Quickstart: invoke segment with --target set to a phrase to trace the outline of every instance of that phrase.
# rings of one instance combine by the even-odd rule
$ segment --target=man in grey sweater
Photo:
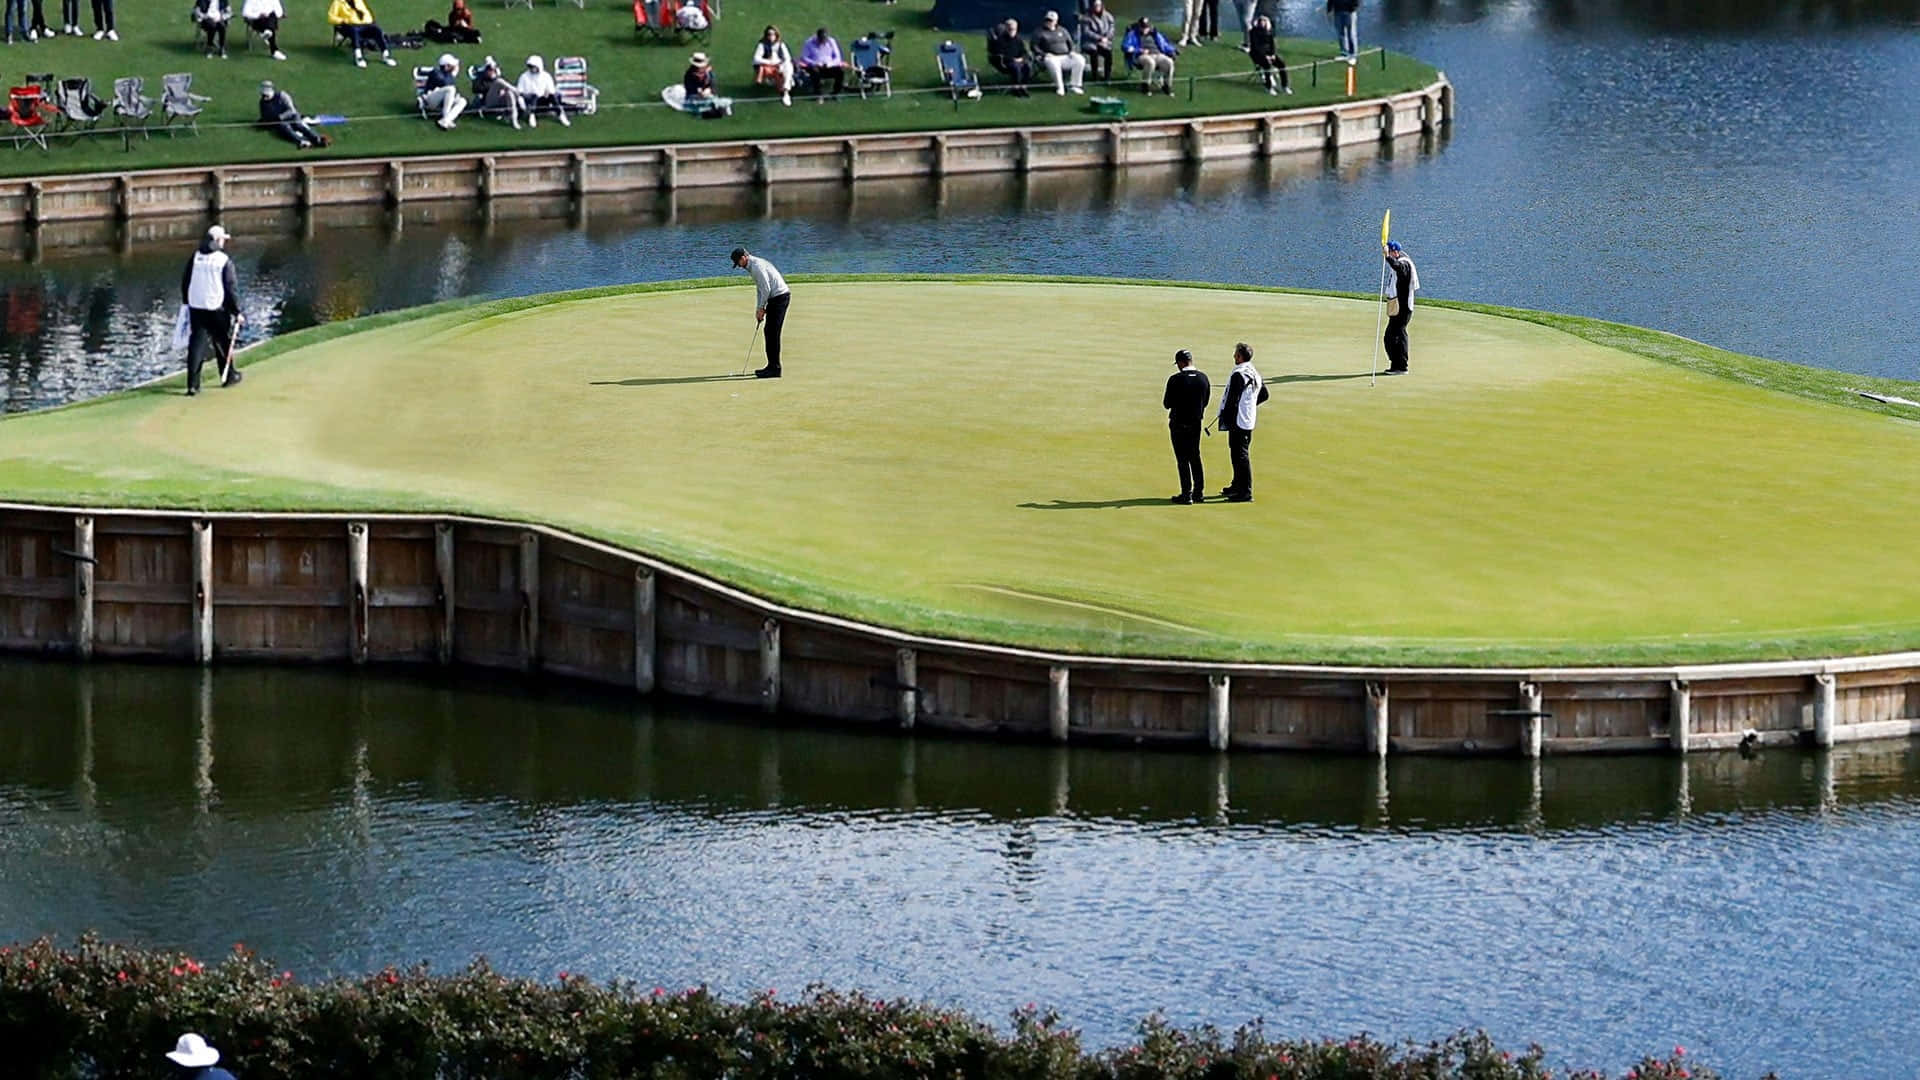
[[[1043,18],[1041,26],[1033,36],[1035,52],[1041,64],[1052,76],[1056,85],[1056,96],[1064,96],[1070,87],[1074,94],[1084,94],[1083,80],[1088,60],[1076,50],[1073,36],[1061,27],[1058,12],[1048,11]]]
[[[737,268],[747,271],[756,285],[756,322],[764,324],[768,364],[754,373],[757,378],[781,378],[781,334],[792,294],[782,275],[769,261],[750,255],[744,247],[738,247],[731,252],[731,262]]]
[[[1086,59],[1090,76],[1096,83],[1110,80],[1112,76],[1113,54],[1113,42],[1116,24],[1113,14],[1106,10],[1103,0],[1094,0],[1079,13],[1077,26],[1080,50]]]

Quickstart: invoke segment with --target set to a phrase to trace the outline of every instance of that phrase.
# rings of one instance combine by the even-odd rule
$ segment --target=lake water
[[[444,971],[482,952],[512,971],[550,977],[563,969],[675,988],[705,982],[735,997],[767,986],[791,993],[814,981],[960,1005],[994,1020],[1027,1001],[1055,1004],[1097,1044],[1118,1041],[1155,1008],[1180,1022],[1266,1020],[1273,1032],[1426,1038],[1483,1026],[1511,1045],[1539,1039],[1563,1062],[1612,1065],[1678,1044],[1741,1075],[1908,1077],[1920,1070],[1920,920],[1909,917],[1920,876],[1920,756],[1905,742],[1812,752],[1525,761],[1198,754],[1031,746],[770,728],[734,716],[553,687],[302,671],[0,663],[0,940],[84,930],[216,956],[240,940],[308,976],[426,959]]]
[[[255,336],[376,310],[469,294],[505,294],[726,273],[725,252],[742,242],[793,271],[1057,272],[1282,284],[1371,291],[1379,281],[1374,249],[1381,212],[1389,207],[1432,295],[1573,312],[1653,326],[1748,353],[1850,371],[1920,379],[1920,307],[1898,300],[1920,224],[1920,146],[1910,84],[1920,65],[1920,0],[1666,5],[1634,0],[1399,0],[1366,6],[1362,37],[1439,63],[1458,87],[1462,122],[1427,148],[1406,140],[1393,155],[1351,151],[1341,159],[1134,172],[1119,179],[1092,172],[1019,179],[776,190],[767,206],[758,193],[689,193],[663,206],[629,200],[570,219],[562,203],[541,220],[479,223],[471,206],[413,210],[399,231],[374,212],[367,227],[319,227],[312,236],[244,233],[235,242]],[[37,261],[0,264],[0,408],[16,410],[86,397],[169,370],[176,362],[155,352],[171,316],[185,244],[76,255],[49,247]],[[1320,0],[1281,3],[1282,32],[1323,33]]]

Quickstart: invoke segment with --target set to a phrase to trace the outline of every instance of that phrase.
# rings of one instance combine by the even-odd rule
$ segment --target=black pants
[[[1233,472],[1233,478],[1229,488],[1229,492],[1251,496],[1252,475],[1249,452],[1252,430],[1234,427],[1228,431],[1230,459]]]
[[[1284,63],[1277,55],[1253,56],[1254,65],[1261,75],[1264,87],[1268,89],[1274,89],[1276,73],[1279,87],[1283,89],[1290,89],[1288,72]]]
[[[1086,77],[1089,81],[1100,82],[1108,81],[1112,78],[1113,54],[1112,48],[1085,48],[1081,51],[1087,57],[1088,66]]]
[[[425,24],[422,31],[427,40],[442,44],[478,44],[482,42],[482,34],[476,29],[471,27],[444,25],[430,18]]]
[[[92,0],[92,16],[96,31],[115,31],[114,7],[113,0]]]
[[[768,359],[767,367],[774,372],[781,371],[781,335],[791,298],[791,292],[771,298],[767,303],[764,325],[766,354]]]
[[[320,146],[323,142],[322,137],[303,119],[276,123],[271,125],[272,130],[301,149]]]
[[[824,95],[830,92],[837,96],[844,91],[846,68],[840,65],[818,65],[804,69],[813,82],[815,95]],[[831,91],[827,88],[831,81]]]
[[[206,310],[191,308],[189,312],[190,322],[190,338],[188,352],[188,392],[196,392],[200,389],[202,367],[209,353],[216,358],[217,367],[224,367],[227,362],[233,328],[231,315],[224,310]]]
[[[1180,480],[1180,494],[1185,495],[1204,495],[1204,471],[1200,452],[1201,426],[1170,426],[1170,436]]]
[[[80,0],[62,0],[62,7],[63,29],[67,27],[78,27],[81,20],[81,13]]]
[[[48,27],[45,20],[43,5],[43,0],[31,0],[31,16],[30,27],[33,31],[42,36],[48,36]]]
[[[1220,16],[1220,7],[1219,0],[1203,0],[1200,14],[1199,33],[1200,37],[1210,40],[1216,40],[1219,36]]]
[[[1383,338],[1383,345],[1389,361],[1390,370],[1404,371],[1408,369],[1409,357],[1409,342],[1407,327],[1412,316],[1411,310],[1403,308],[1400,313],[1389,318]]]
[[[270,51],[278,51],[277,38],[280,16],[270,14],[256,19],[245,19],[246,23],[254,35],[260,37],[265,43]]]
[[[226,50],[227,22],[218,20],[209,20],[200,23],[200,28],[206,39],[206,47],[210,52],[215,51],[224,54]]]

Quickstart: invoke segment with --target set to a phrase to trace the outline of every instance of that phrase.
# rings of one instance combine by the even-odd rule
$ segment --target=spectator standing
[[[1029,97],[1028,84],[1032,81],[1033,65],[1031,53],[1025,39],[1020,36],[1018,20],[1007,19],[988,33],[988,53],[990,64],[1011,81],[1013,96]]]
[[[80,26],[81,11],[80,0],[62,0],[62,28],[64,32],[72,36],[83,36],[83,31]]]
[[[1251,60],[1260,74],[1268,93],[1273,96],[1283,90],[1287,94],[1292,94],[1288,73],[1285,64],[1277,52],[1277,42],[1271,21],[1263,14],[1255,17],[1253,26],[1248,30],[1248,42],[1247,47]],[[1278,86],[1276,90],[1276,73]]]
[[[1200,0],[1199,34],[1196,40],[1217,41],[1220,35],[1220,0]]]
[[[188,378],[187,396],[199,394],[202,368],[209,351],[215,356],[225,387],[240,382],[239,370],[231,365],[231,346],[241,318],[237,282],[232,261],[224,250],[229,234],[217,223],[208,229],[202,242],[184,269],[181,284],[182,303],[189,308]],[[176,1051],[188,1051],[187,1036],[183,1036]],[[218,1060],[217,1051],[201,1064],[210,1065]],[[211,1051],[200,1041],[199,1051]]]
[[[220,1059],[219,1052],[205,1043],[200,1035],[189,1033],[180,1037],[174,1050],[164,1055],[177,1067],[176,1074],[182,1080],[235,1080],[233,1074],[217,1065]]]
[[[274,60],[283,61],[288,57],[279,47],[278,34],[280,21],[286,16],[282,0],[243,0],[241,15],[245,23],[255,35],[260,37],[267,45]]]
[[[314,130],[298,111],[290,95],[283,90],[277,90],[271,81],[260,83],[259,123],[292,142],[300,151],[330,145],[330,139]]]
[[[351,41],[356,67],[366,68],[364,50],[369,46],[380,50],[382,61],[388,66],[395,66],[396,62],[391,53],[387,37],[375,21],[374,16],[365,0],[331,0],[327,20]],[[96,5],[103,0],[95,0]]]
[[[439,114],[436,124],[443,130],[452,130],[455,126],[457,118],[467,106],[467,99],[459,95],[457,85],[458,59],[450,54],[442,54],[427,76],[421,94],[422,103],[428,112]]]
[[[1210,384],[1205,374],[1192,367],[1192,356],[1188,350],[1181,349],[1174,356],[1176,371],[1169,379],[1163,394],[1163,408],[1167,409],[1170,435],[1182,491],[1170,500],[1178,505],[1205,502],[1204,471],[1199,446],[1206,408],[1210,398]]]
[[[778,27],[769,24],[763,32],[763,36],[756,45],[752,61],[755,71],[755,84],[772,82],[779,91],[783,106],[791,106],[791,90],[794,80],[795,68],[790,50],[782,39]]]
[[[94,40],[119,40],[115,26],[115,17],[114,0],[92,0],[91,4],[92,16],[96,29],[93,35]]]
[[[1183,0],[1183,13],[1181,33],[1178,44],[1182,48],[1194,45],[1198,42],[1203,6],[1202,0]]]
[[[506,118],[517,131],[521,126],[520,117],[524,109],[516,85],[505,80],[498,62],[491,56],[487,56],[471,81],[473,106],[482,117]]]
[[[1326,9],[1333,18],[1339,47],[1350,66],[1356,63],[1358,50],[1357,19],[1360,0],[1327,0]]]
[[[197,25],[206,40],[206,58],[227,58],[226,45],[227,28],[232,16],[228,0],[194,0],[193,14]]]
[[[4,14],[5,44],[10,45],[15,44],[16,34],[25,38],[29,32],[26,0],[4,0]]]
[[[764,259],[752,256],[743,248],[735,248],[730,257],[733,265],[748,272],[756,287],[756,321],[765,326],[765,341],[768,364],[754,373],[757,378],[781,378],[781,341],[784,322],[790,305],[791,291],[778,269]]]
[[[1064,96],[1069,89],[1075,94],[1084,94],[1083,83],[1088,60],[1077,51],[1072,35],[1061,27],[1058,12],[1049,11],[1043,16],[1041,28],[1034,33],[1035,51],[1041,63],[1053,77],[1057,96]]]
[[[557,117],[562,126],[570,126],[570,119],[559,97],[557,87],[552,77],[545,69],[540,56],[532,55],[527,58],[525,67],[516,85],[522,111],[527,115],[529,126],[537,127],[537,114],[547,112]],[[703,54],[695,54],[698,59]]]
[[[1107,11],[1103,0],[1092,0],[1091,4],[1079,13],[1077,27],[1081,52],[1087,58],[1090,75],[1095,82],[1105,82],[1112,78],[1113,48],[1116,24],[1112,13]]]
[[[30,43],[38,38],[50,38],[54,36],[46,23],[44,11],[44,0],[31,0],[31,17],[27,30],[26,37]]]
[[[1228,433],[1233,479],[1221,494],[1228,502],[1252,502],[1252,473],[1250,463],[1250,443],[1257,418],[1257,407],[1268,399],[1269,394],[1252,362],[1252,348],[1245,343],[1238,343],[1234,353],[1235,368],[1222,399],[1217,425]]]
[[[830,35],[827,28],[823,26],[803,46],[799,65],[813,83],[818,101],[825,101],[828,79],[832,82],[832,94],[837,96],[844,91],[846,61],[837,40]]]
[[[1410,344],[1407,329],[1413,313],[1414,295],[1420,288],[1417,270],[1411,258],[1397,241],[1389,241],[1384,254],[1388,271],[1386,288],[1388,321],[1383,337],[1383,345],[1390,364],[1385,373],[1391,375],[1408,373]]]
[[[1159,76],[1165,93],[1170,96],[1174,93],[1172,83],[1178,50],[1166,37],[1153,27],[1149,18],[1142,17],[1130,27],[1122,43],[1122,50],[1130,66],[1140,71],[1142,92],[1152,94],[1155,75]]]

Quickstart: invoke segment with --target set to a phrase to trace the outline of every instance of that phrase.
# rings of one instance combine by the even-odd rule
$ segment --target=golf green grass
[[[0,496],[48,504],[278,510],[459,511],[552,524],[668,559],[782,602],[927,633],[1074,651],[1220,659],[1397,664],[1663,663],[1875,652],[1920,646],[1920,576],[1912,573],[1920,494],[1920,425],[1839,389],[1868,383],[1912,398],[1915,387],[1745,358],[1654,332],[1562,316],[1426,305],[1413,321],[1414,375],[1368,382],[1376,309],[1370,300],[1259,289],[1059,280],[849,278],[797,280],[782,381],[737,378],[752,329],[753,291],[736,279],[452,305],[297,332],[253,350],[242,387],[185,398],[178,382],[0,422]],[[1249,341],[1272,390],[1253,442],[1256,502],[1179,506],[1160,395],[1174,349],[1188,346],[1221,390],[1235,340]],[[1225,438],[1204,441],[1210,489],[1228,480]]]
[[[934,49],[946,37],[961,42],[974,66],[986,67],[983,34],[933,29],[930,0],[850,4],[842,0],[725,0],[710,43],[641,44],[634,33],[630,2],[535,0],[535,8],[504,8],[499,0],[471,3],[483,44],[395,51],[398,67],[353,68],[349,50],[334,46],[324,0],[291,5],[281,31],[285,62],[274,62],[259,43],[247,50],[235,15],[226,60],[204,58],[186,0],[149,3],[120,0],[118,43],[70,37],[0,48],[0,72],[11,86],[33,71],[92,78],[98,96],[110,98],[115,77],[141,75],[157,100],[164,72],[192,72],[195,92],[211,96],[196,136],[136,138],[129,153],[117,134],[55,139],[49,153],[35,149],[0,156],[0,177],[289,160],[640,144],[1093,122],[1086,98],[1039,93],[1026,100],[995,92],[956,108],[946,95],[927,92],[940,85]],[[514,78],[527,56],[584,55],[600,93],[601,111],[566,128],[550,123],[518,132],[499,122],[465,116],[453,132],[443,132],[418,117],[410,67],[433,62],[444,51],[471,65],[492,54]],[[798,101],[784,109],[769,88],[751,86],[750,56],[765,24],[779,24],[797,56],[802,38],[818,26],[829,26],[844,47],[868,31],[894,31],[895,96],[885,100]],[[1137,119],[1268,110],[1276,104],[1251,77],[1247,57],[1227,40],[1182,52],[1179,75],[1235,75],[1197,81],[1192,95],[1145,97],[1131,83],[1118,90]],[[349,123],[324,129],[336,139],[331,149],[303,153],[255,127],[259,81],[268,79],[292,93],[303,113],[347,115]],[[695,48],[712,55],[720,91],[736,98],[735,116],[707,122],[661,107],[660,90],[679,81]],[[1358,94],[1369,98],[1427,86],[1437,77],[1431,65],[1391,53],[1384,70],[1372,55],[1358,68]],[[389,34],[419,29],[427,19],[446,20],[448,0],[368,0],[377,21]],[[1314,87],[1303,71],[1288,106],[1309,106],[1344,99],[1344,68],[1327,67]],[[1329,38],[1282,42],[1282,54],[1292,65],[1330,57],[1337,51]],[[991,91],[1003,81],[988,69],[983,80]],[[59,17],[59,3],[47,0],[50,16]],[[1114,10],[1131,12],[1138,4],[1121,2]]]

